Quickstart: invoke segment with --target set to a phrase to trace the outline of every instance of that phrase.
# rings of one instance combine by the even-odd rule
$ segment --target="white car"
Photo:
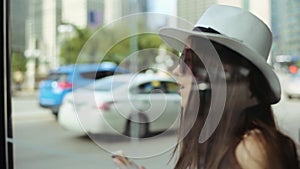
[[[157,74],[126,74],[124,75],[117,75],[111,76],[95,81],[95,83],[83,88],[74,91],[66,95],[60,108],[59,112],[58,120],[61,125],[66,128],[83,134],[94,133],[125,134],[132,137],[143,137],[147,135],[149,131],[164,131],[168,129],[173,129],[178,127],[178,120],[181,108],[181,98],[178,92],[178,86],[175,80],[170,77],[155,75]]]
[[[296,98],[300,98],[300,74],[299,72],[295,74],[289,74],[287,78],[285,80],[282,85],[283,85],[283,88],[286,95],[289,99]]]

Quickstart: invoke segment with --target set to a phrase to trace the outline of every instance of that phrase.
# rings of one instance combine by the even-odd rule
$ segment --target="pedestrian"
[[[16,87],[15,89],[18,91],[20,91],[22,88],[22,84],[24,81],[24,77],[23,72],[19,71],[21,70],[16,70],[18,71],[13,72],[13,79],[15,83]]]
[[[272,34],[266,24],[249,12],[240,8],[222,5],[213,5],[204,12],[192,31],[175,28],[164,28],[159,32],[163,40],[172,47],[181,51],[181,55],[178,66],[173,72],[178,81],[180,88],[179,92],[182,97],[182,108],[178,143],[174,152],[176,159],[175,169],[299,169],[295,144],[292,140],[277,129],[272,110],[271,105],[280,101],[281,89],[278,78],[266,61],[272,44]]]

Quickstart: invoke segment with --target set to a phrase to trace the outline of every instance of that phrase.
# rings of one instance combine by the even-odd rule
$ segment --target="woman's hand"
[[[119,169],[146,169],[142,166],[138,166],[137,164],[130,160],[121,153],[121,154],[114,155],[112,156],[113,160],[113,161],[118,168]]]

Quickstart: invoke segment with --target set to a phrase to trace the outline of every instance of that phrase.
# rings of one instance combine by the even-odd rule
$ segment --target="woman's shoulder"
[[[238,162],[243,169],[251,169],[255,168],[258,169],[262,169],[267,168],[267,152],[265,147],[266,143],[266,139],[263,137],[265,137],[262,132],[258,129],[253,129],[244,134],[243,138],[238,144],[235,150],[235,155]]]

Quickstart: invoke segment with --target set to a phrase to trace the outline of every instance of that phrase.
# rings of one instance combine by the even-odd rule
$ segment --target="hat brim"
[[[281,95],[281,89],[279,80],[277,76],[272,69],[272,67],[266,62],[260,54],[246,46],[242,42],[232,38],[225,36],[221,34],[201,32],[195,31],[190,31],[178,28],[174,28],[168,27],[170,28],[162,28],[159,32],[159,34],[164,41],[171,47],[179,51],[182,51],[184,47],[186,41],[189,36],[194,36],[204,38],[209,40],[220,44],[238,53],[249,61],[255,66],[256,66],[258,70],[262,72],[268,82],[270,88],[274,95],[270,98],[269,103],[274,104],[280,101]]]

